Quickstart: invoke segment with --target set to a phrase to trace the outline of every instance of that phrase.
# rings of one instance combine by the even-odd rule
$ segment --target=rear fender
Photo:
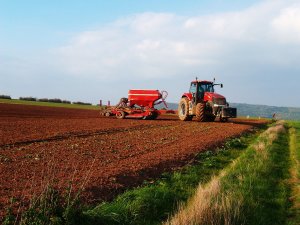
[[[184,93],[182,96],[182,98],[185,97],[190,101],[192,100],[192,94],[190,93]]]

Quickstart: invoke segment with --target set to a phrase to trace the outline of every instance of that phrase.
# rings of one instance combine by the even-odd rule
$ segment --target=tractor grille
[[[219,105],[226,105],[226,99],[224,98],[213,98],[213,103]]]

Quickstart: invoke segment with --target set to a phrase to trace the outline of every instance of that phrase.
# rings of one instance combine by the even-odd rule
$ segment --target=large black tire
[[[180,101],[178,107],[178,115],[180,120],[184,121],[191,120],[191,116],[189,116],[189,105],[188,105],[189,103],[187,98],[186,97],[182,97]]]
[[[214,103],[212,101],[208,101],[206,104],[205,120],[209,122],[211,122],[215,121],[216,116],[214,115],[213,114],[213,107]]]
[[[195,116],[197,121],[202,122],[206,121],[205,120],[205,103],[198,103],[196,106],[196,116]]]
[[[206,120],[207,118],[207,121],[212,122],[214,122],[216,117],[217,116],[212,115],[208,115],[210,116],[207,116]]]
[[[188,116],[187,120],[185,121],[192,121],[193,117],[194,116]]]

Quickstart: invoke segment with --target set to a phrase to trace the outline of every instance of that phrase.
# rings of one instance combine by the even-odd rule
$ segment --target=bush
[[[0,95],[0,99],[11,99],[11,97],[7,95]]]
[[[41,102],[48,102],[49,101],[48,98],[42,98],[37,101]]]
[[[21,97],[18,99],[22,100],[29,101],[37,101],[37,98],[31,97]]]
[[[60,103],[71,104],[71,101],[58,99],[59,98],[50,99],[46,98],[42,98],[37,101],[41,102],[45,102]]]
[[[62,103],[69,104],[71,104],[71,101],[65,100],[63,100]]]
[[[72,104],[76,104],[85,105],[93,105],[90,103],[86,103],[78,101],[79,102],[72,102]]]
[[[55,99],[49,99],[49,102],[58,103],[62,103],[62,100],[57,98],[53,98]]]

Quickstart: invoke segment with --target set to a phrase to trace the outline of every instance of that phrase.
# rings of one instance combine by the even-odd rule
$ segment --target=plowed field
[[[179,121],[175,116],[168,116],[160,117],[156,120],[131,120],[127,119],[121,120],[113,118],[100,118],[96,110],[85,110],[5,104],[0,104],[0,211],[2,216],[5,208],[8,204],[11,196],[23,202],[27,202],[30,197],[39,193],[49,182],[53,182],[60,190],[64,190],[68,185],[72,184],[72,189],[75,193],[79,188],[83,187],[82,200],[91,203],[110,199],[118,193],[127,188],[141,184],[143,180],[157,177],[163,172],[175,169],[189,162],[197,153],[221,144],[227,139],[238,135],[266,122],[262,120],[233,120],[227,123],[214,122],[200,123],[195,121],[185,122]]]

